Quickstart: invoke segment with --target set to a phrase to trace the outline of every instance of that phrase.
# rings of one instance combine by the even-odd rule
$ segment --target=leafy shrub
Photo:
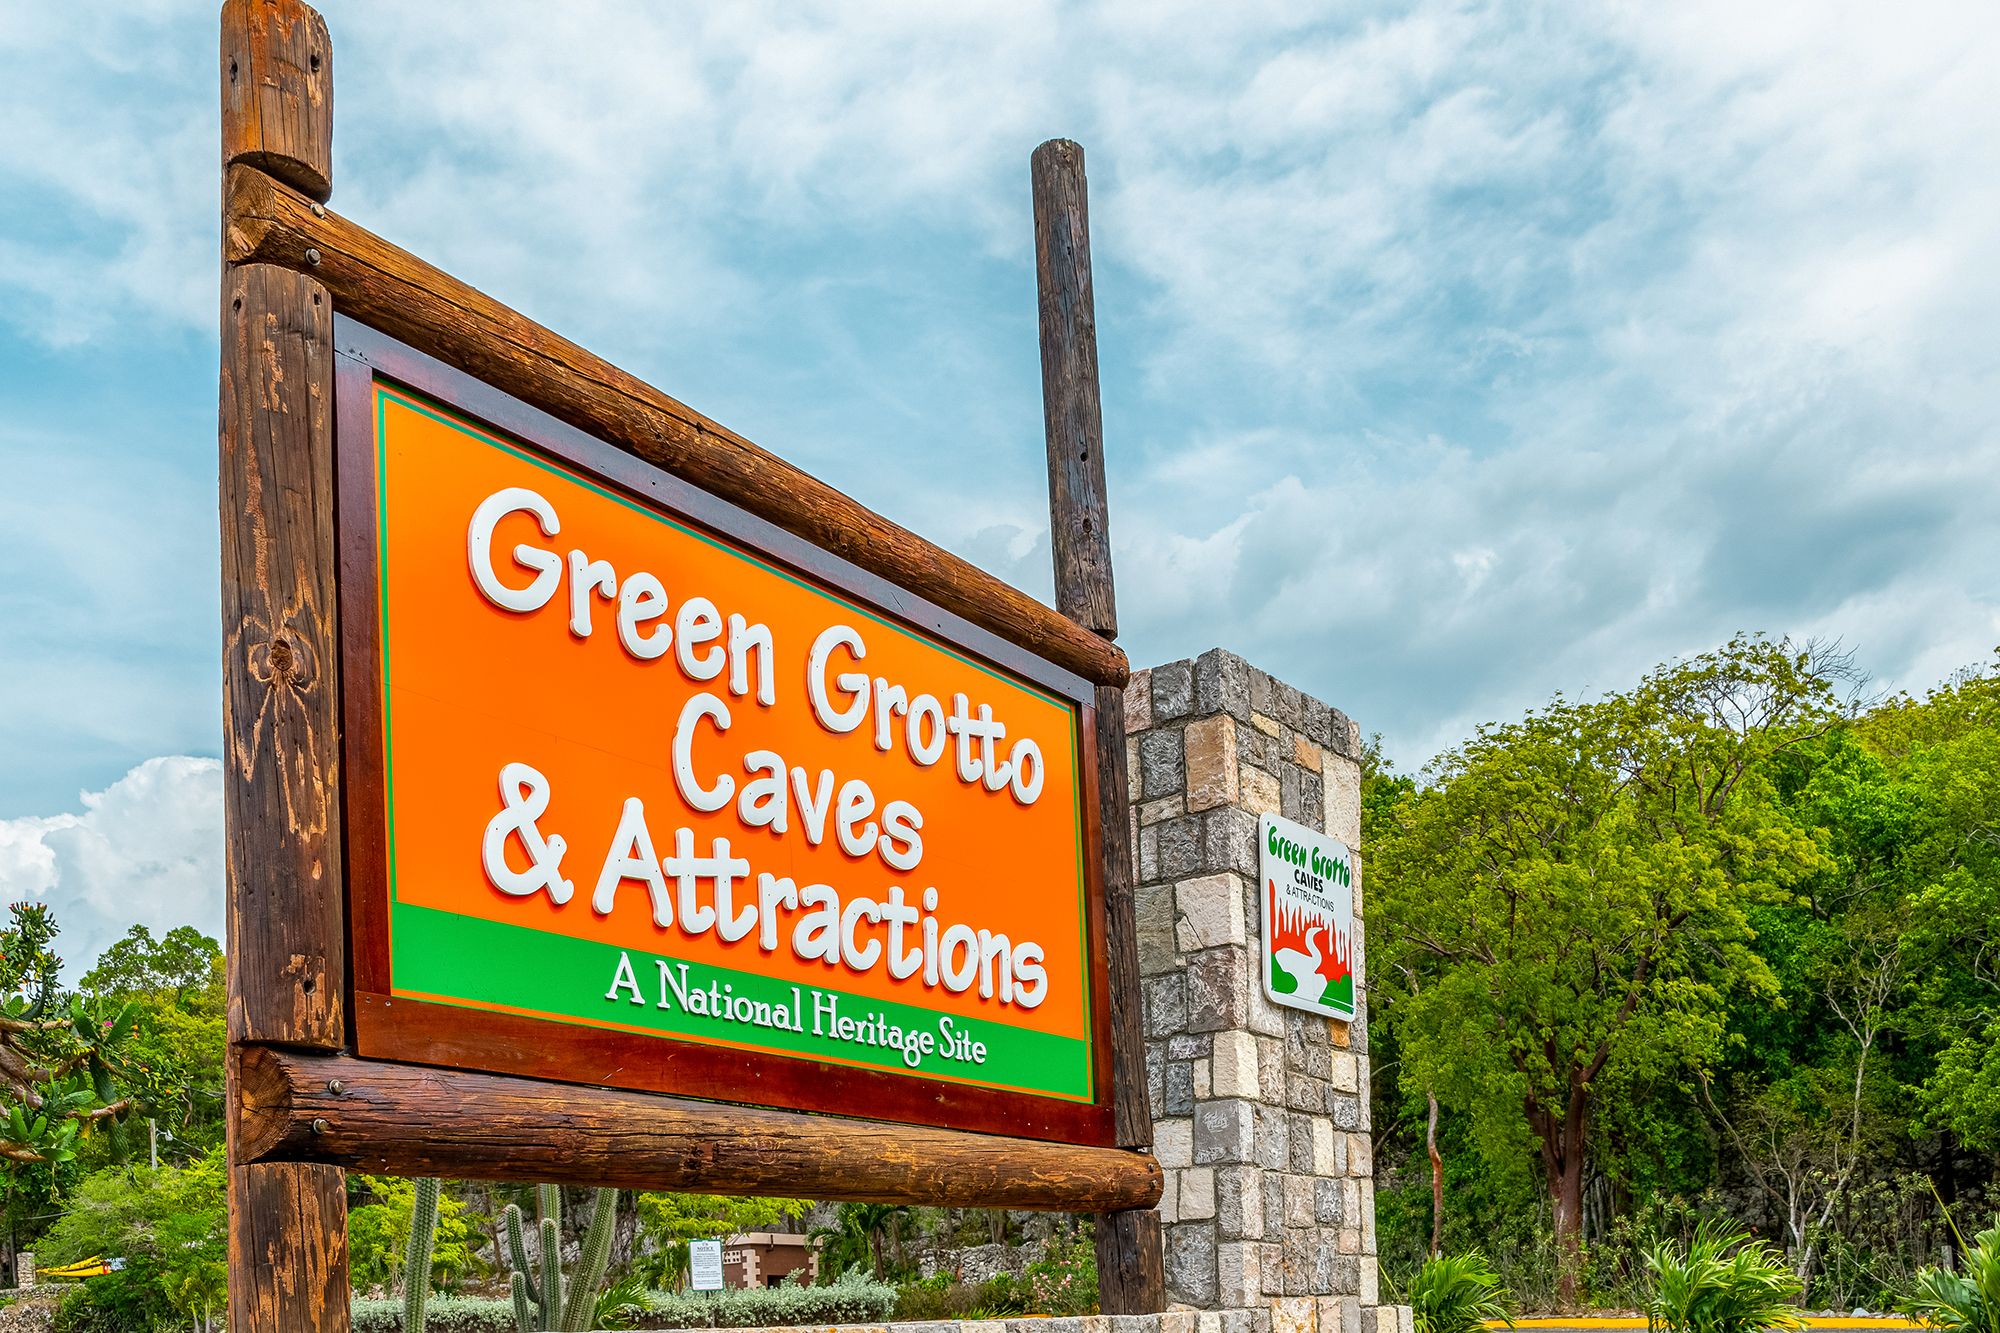
[[[664,1327],[746,1327],[885,1323],[896,1309],[897,1288],[874,1280],[857,1270],[851,1270],[829,1285],[736,1289],[710,1294],[651,1294],[648,1300],[648,1319]]]
[[[856,1272],[823,1287],[791,1286],[726,1290],[718,1293],[638,1293],[619,1288],[625,1304],[643,1303],[644,1313],[631,1321],[641,1328],[717,1327],[736,1328],[885,1323],[896,1307],[897,1289]],[[516,1333],[511,1301],[434,1297],[429,1307],[427,1333]],[[352,1333],[401,1333],[402,1302],[364,1298],[353,1301]]]
[[[1502,1320],[1513,1326],[1506,1307],[1504,1284],[1482,1252],[1475,1250],[1462,1254],[1436,1256],[1426,1260],[1412,1279],[1408,1296],[1416,1333],[1477,1333],[1488,1319]]]
[[[1919,1272],[1897,1302],[1899,1310],[1931,1327],[1954,1333],[2000,1333],[2000,1226],[1980,1232],[1965,1250],[1963,1274],[1928,1266]]]
[[[517,1333],[511,1301],[438,1296],[431,1299],[427,1308],[426,1333]],[[402,1333],[403,1302],[399,1299],[357,1298],[351,1305],[353,1333]]]
[[[1030,1295],[1013,1275],[1002,1273],[977,1284],[958,1282],[943,1274],[899,1287],[894,1317],[898,1321],[926,1321],[961,1320],[976,1317],[1002,1317],[1026,1313]],[[980,1311],[998,1313],[975,1316]]]
[[[1079,1235],[1072,1237],[1052,1236],[1046,1243],[1044,1258],[1030,1265],[1026,1277],[1031,1311],[1036,1314],[1075,1315],[1096,1313],[1098,1283],[1094,1244],[1087,1236]]]
[[[1646,1307],[1649,1328],[1674,1333],[1749,1333],[1763,1329],[1797,1329],[1805,1323],[1795,1302],[1801,1290],[1798,1280],[1771,1246],[1727,1225],[1708,1220],[1699,1225],[1685,1249],[1674,1241],[1662,1241],[1645,1256],[1651,1287]]]

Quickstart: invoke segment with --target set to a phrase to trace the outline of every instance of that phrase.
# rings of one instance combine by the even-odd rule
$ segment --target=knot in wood
[[[283,629],[269,640],[250,643],[247,654],[247,665],[251,677],[260,683],[300,691],[311,689],[317,674],[317,657],[309,641],[292,630]]]

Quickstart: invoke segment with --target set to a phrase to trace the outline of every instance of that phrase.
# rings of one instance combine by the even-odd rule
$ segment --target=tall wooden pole
[[[1058,610],[1108,640],[1116,637],[1117,625],[1109,539],[1084,158],[1079,144],[1053,139],[1037,148],[1031,161],[1055,588]],[[1152,1136],[1138,967],[1123,693],[1102,685],[1096,689],[1096,726],[1113,1056],[1113,1084],[1119,1143],[1131,1149],[1151,1148]],[[1160,1225],[1157,1211],[1146,1209],[1100,1214],[1096,1222],[1101,1311],[1106,1314],[1143,1314],[1164,1310],[1165,1297]]]
[[[229,995],[229,1327],[236,1333],[345,1333],[349,1326],[345,1183],[339,1167],[239,1163],[238,1078],[243,1052],[253,1043],[331,1050],[343,1045],[345,968],[333,522],[333,305],[324,287],[307,274],[251,263],[223,272],[219,434]],[[248,165],[323,201],[331,187],[331,50],[325,23],[303,0],[226,0],[221,13],[222,166]]]

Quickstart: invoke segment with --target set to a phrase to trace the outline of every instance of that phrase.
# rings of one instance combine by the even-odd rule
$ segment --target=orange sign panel
[[[410,1057],[413,1030],[443,1034],[438,1063],[464,1063],[466,1024],[501,1047],[584,1028],[627,1040],[593,1039],[566,1077],[879,1115],[875,1105],[830,1105],[825,1091],[909,1083],[889,1104],[919,1106],[923,1087],[939,1107],[976,1105],[976,1090],[1088,1106],[1100,1103],[1081,698],[1005,669],[708,523],[640,499],[565,454],[528,445],[437,399],[370,377],[365,431],[343,420],[343,469],[365,468],[372,533],[346,575],[366,567],[374,633],[368,748],[380,775],[379,882],[358,889],[381,936],[356,969],[361,1053]],[[813,1071],[868,1074],[811,1085]]]

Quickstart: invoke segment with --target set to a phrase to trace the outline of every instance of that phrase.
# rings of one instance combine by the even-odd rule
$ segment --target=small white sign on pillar
[[[721,1291],[724,1287],[724,1272],[721,1241],[717,1240],[690,1240],[689,1244],[690,1262],[690,1286],[693,1291]]]
[[[1261,815],[1259,829],[1263,956],[1261,969],[1264,991],[1273,1003],[1337,1019],[1352,1020],[1357,998],[1351,964],[1354,923],[1351,852],[1340,840],[1280,816]]]

